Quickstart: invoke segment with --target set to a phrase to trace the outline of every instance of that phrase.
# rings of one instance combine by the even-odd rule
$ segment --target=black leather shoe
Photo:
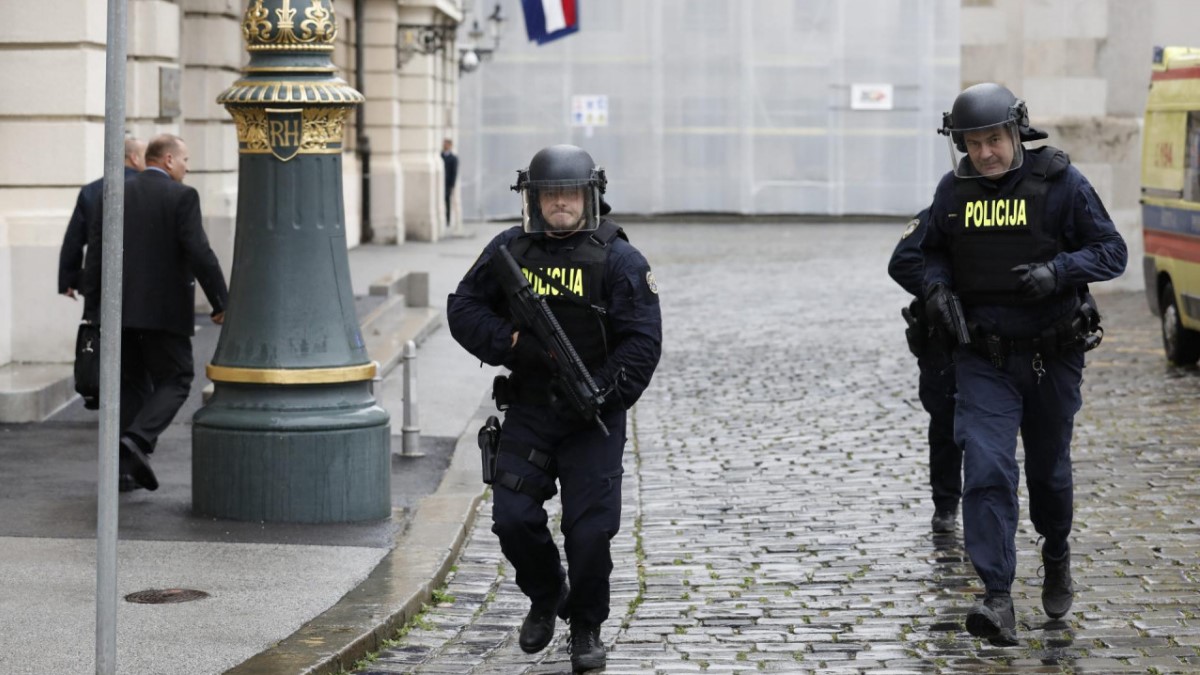
[[[1073,603],[1074,590],[1070,567],[1070,552],[1069,547],[1064,555],[1058,559],[1047,557],[1044,546],[1042,556],[1045,574],[1041,594],[1043,607],[1047,615],[1052,619],[1059,619],[1069,612]]]
[[[931,528],[934,533],[949,533],[955,531],[956,521],[956,510],[936,510],[931,520]]]
[[[600,639],[600,626],[589,626],[572,622],[570,628],[570,649],[572,668],[573,672],[578,673],[604,668],[606,664],[606,650]]]
[[[519,635],[519,647],[526,653],[532,654],[542,651],[550,642],[554,633],[556,614],[560,616],[565,612],[566,602],[569,592],[569,586],[565,578],[558,595],[550,601],[534,602],[522,624]]]
[[[141,485],[140,486],[130,473],[119,473],[118,492],[131,492],[139,489],[143,489]]]
[[[120,439],[120,455],[124,463],[128,467],[129,473],[138,484],[148,490],[153,491],[158,489],[159,484],[155,474],[151,467],[147,456],[130,437],[124,436]]]
[[[997,646],[1014,646],[1019,644],[1016,634],[1015,611],[1010,594],[988,593],[984,599],[969,610],[966,617],[966,627],[969,633],[976,637],[988,639],[991,644]]]

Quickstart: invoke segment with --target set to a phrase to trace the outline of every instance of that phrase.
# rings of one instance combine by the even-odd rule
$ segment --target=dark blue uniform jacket
[[[1056,228],[1064,249],[1052,260],[1057,276],[1057,292],[1115,278],[1124,271],[1127,259],[1126,245],[1094,189],[1083,175],[1071,165],[1051,181],[1046,197],[1045,221],[1050,228]],[[1067,294],[1032,305],[1022,306],[977,305],[964,307],[968,320],[977,324],[985,333],[1017,338],[1032,337],[1075,310],[1078,300],[1076,294]],[[955,176],[949,171],[939,183],[930,209],[929,226],[921,243],[925,266],[924,287],[927,291],[934,283],[944,283],[954,290],[949,247],[951,221],[946,216],[958,208],[955,191]],[[1010,194],[1020,178],[1027,174],[1032,163],[1027,162],[995,181],[976,177],[986,189],[994,189],[999,196]]]
[[[619,382],[618,398],[627,408],[633,405],[648,385],[661,355],[661,315],[657,292],[647,260],[628,242],[619,236],[611,244],[606,260],[606,287],[604,297],[611,332],[609,336],[610,352],[607,362],[592,374],[598,386],[605,390],[623,367],[625,378]],[[451,334],[469,352],[488,365],[512,367],[511,335],[515,329],[509,318],[502,291],[491,270],[490,262],[500,245],[506,245],[524,232],[519,225],[498,234],[489,244],[447,300],[447,319]],[[579,244],[589,234],[581,233],[560,241],[538,235],[534,246],[545,246],[554,252]]]
[[[895,247],[888,268],[889,275],[893,280],[916,298],[924,300],[924,260],[919,246],[926,232],[930,209],[926,208],[915,217],[915,227],[910,222],[911,231],[907,230]]]

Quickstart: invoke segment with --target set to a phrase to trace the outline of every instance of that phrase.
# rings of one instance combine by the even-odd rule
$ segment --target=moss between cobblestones
[[[646,575],[645,566],[646,556],[643,537],[643,525],[642,516],[640,511],[634,519],[633,537],[635,544],[635,551],[638,585],[638,592],[629,605],[621,625],[622,630],[629,628],[636,610],[644,600],[646,591]],[[636,472],[641,473],[641,457],[638,430],[638,420],[636,406],[630,413],[630,422],[632,433],[632,447]]]
[[[379,657],[381,652],[401,646],[404,637],[416,628],[423,630],[432,630],[436,627],[428,616],[429,610],[436,605],[451,604],[455,601],[455,597],[447,592],[447,586],[454,575],[448,575],[447,580],[440,586],[432,591],[431,597],[433,604],[422,603],[421,609],[408,621],[396,631],[393,637],[380,641],[378,651],[369,651],[361,658],[354,662],[349,671],[343,669],[339,671],[337,675],[350,675],[366,668],[376,661]]]

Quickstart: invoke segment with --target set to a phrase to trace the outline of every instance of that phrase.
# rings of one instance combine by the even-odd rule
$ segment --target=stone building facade
[[[106,2],[91,0],[43,0],[6,3],[5,20],[0,23],[0,228],[0,379],[7,364],[70,362],[81,305],[57,294],[56,276],[60,246],[80,186],[102,176],[105,99]],[[335,0],[338,38],[334,58],[343,78],[366,94],[362,127],[370,149],[369,240],[393,245],[409,240],[433,241],[447,233],[442,194],[442,163],[439,155],[443,138],[455,136],[458,65],[453,30],[463,19],[463,0]],[[241,25],[248,0],[128,0],[127,133],[145,140],[164,132],[179,134],[189,144],[191,171],[185,181],[200,193],[206,230],[227,274],[232,261],[237,194],[238,146],[234,121],[215,98],[235,81],[247,60]],[[361,159],[357,124],[353,115],[346,126],[345,193],[347,236],[352,247],[363,241]],[[446,39],[434,53],[404,52],[401,25],[435,26]],[[363,53],[363,72],[357,71],[356,53]],[[362,31],[356,24],[356,9],[363,15]]]
[[[1068,152],[1073,162],[1092,182],[1127,241],[1130,256],[1127,274],[1109,285],[1140,289],[1142,256],[1140,198],[1141,126],[1148,90],[1154,46],[1200,46],[1194,26],[1200,24],[1200,4],[1190,0],[962,0],[962,86],[988,81],[1003,83],[1028,102],[1032,124],[1050,133],[1049,143]]]

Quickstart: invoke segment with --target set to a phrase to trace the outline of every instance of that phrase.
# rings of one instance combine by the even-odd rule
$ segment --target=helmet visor
[[[545,233],[550,236],[564,237],[577,232],[593,231],[597,229],[600,217],[599,210],[600,199],[598,190],[590,180],[564,180],[527,181],[520,190],[522,199],[524,231],[534,233]]]
[[[997,125],[968,129],[950,131],[947,135],[947,139],[953,171],[958,178],[995,178],[1020,167],[1023,161],[1023,150],[1020,139],[1019,131],[1015,122],[1008,121]]]

